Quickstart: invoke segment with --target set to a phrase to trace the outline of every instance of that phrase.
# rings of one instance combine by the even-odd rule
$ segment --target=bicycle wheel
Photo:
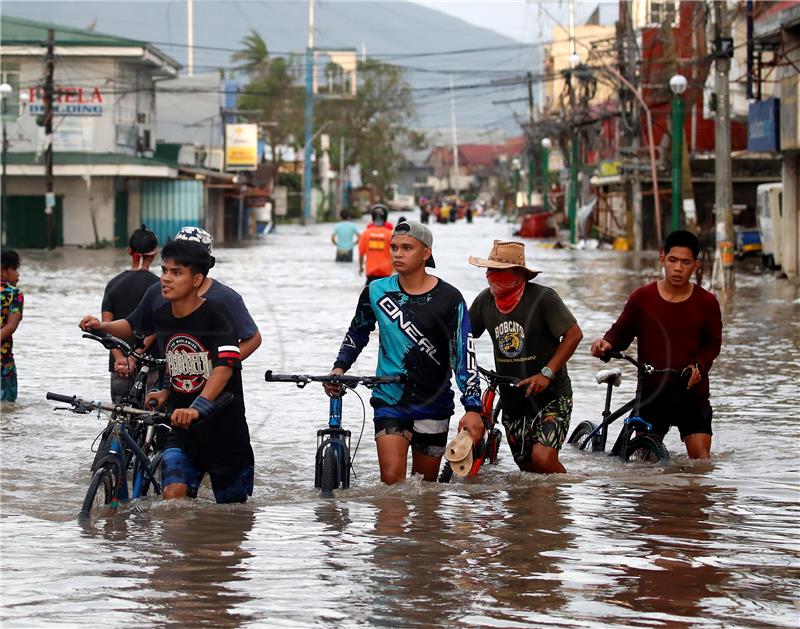
[[[624,459],[627,461],[634,461],[654,463],[670,458],[668,452],[662,441],[657,436],[645,434],[634,438],[630,441],[626,450]]]
[[[110,468],[104,467],[95,472],[84,499],[80,513],[80,518],[94,518],[111,514],[117,508],[117,501],[115,493],[116,479]]]
[[[597,436],[593,437],[587,444],[585,439],[598,427],[590,421],[581,421],[568,438],[568,443],[584,452],[592,452],[600,450],[599,444]]]
[[[336,453],[333,447],[329,446],[324,452],[322,462],[321,482],[320,485],[322,497],[332,497],[332,491],[338,487],[339,483],[339,474],[338,463]]]

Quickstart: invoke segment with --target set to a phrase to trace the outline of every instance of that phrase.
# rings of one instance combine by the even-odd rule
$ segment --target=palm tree
[[[235,63],[240,63],[234,68],[238,71],[243,72],[251,76],[259,74],[266,70],[269,65],[269,55],[266,43],[256,30],[252,29],[250,33],[241,40],[242,49],[233,53],[230,59]]]

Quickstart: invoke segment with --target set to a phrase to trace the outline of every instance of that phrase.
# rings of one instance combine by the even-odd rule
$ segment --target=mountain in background
[[[475,141],[478,132],[486,134],[484,141],[500,141],[502,135],[520,133],[515,114],[525,116],[526,102],[527,86],[513,79],[528,71],[539,73],[539,50],[503,35],[409,1],[353,2],[344,0],[323,0],[316,3],[316,48],[353,48],[377,59],[403,67],[414,92],[421,129],[450,128],[450,78],[454,81],[457,122],[463,136],[458,141]],[[251,29],[261,33],[272,55],[303,53],[307,42],[308,3],[301,1],[194,0],[194,72],[203,73],[231,67],[230,56]],[[80,28],[92,27],[95,31],[150,42],[184,65],[187,58],[186,3],[177,0],[127,1],[116,0],[59,2],[28,0],[23,1],[4,0],[0,6],[2,14]],[[502,86],[495,83],[504,80],[515,84]],[[518,102],[492,105],[497,100]]]

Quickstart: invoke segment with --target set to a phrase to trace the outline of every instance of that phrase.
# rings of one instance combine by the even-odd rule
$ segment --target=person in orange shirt
[[[387,221],[388,210],[383,204],[374,204],[371,209],[372,221],[362,233],[359,240],[359,274],[366,272],[366,284],[370,284],[373,280],[392,275],[393,271],[390,249],[390,243],[392,232],[392,227]]]

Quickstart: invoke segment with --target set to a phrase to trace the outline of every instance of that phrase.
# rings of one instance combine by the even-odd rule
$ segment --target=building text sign
[[[102,116],[104,112],[104,99],[101,89],[97,87],[63,86],[57,86],[54,92],[53,105],[53,115],[58,116]],[[30,87],[29,92],[29,103],[28,110],[31,115],[39,116],[45,114],[45,109],[43,89],[39,87]]]

